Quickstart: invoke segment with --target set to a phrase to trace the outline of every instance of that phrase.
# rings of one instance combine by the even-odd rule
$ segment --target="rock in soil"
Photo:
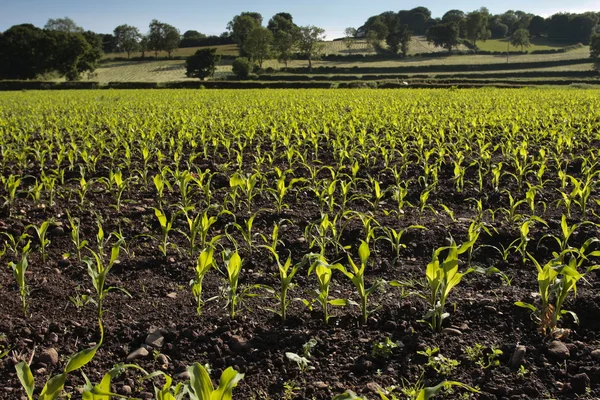
[[[595,349],[597,350],[593,350],[591,353],[592,358],[596,361],[600,361],[600,349]]]
[[[141,358],[143,358],[149,355],[149,351],[146,348],[142,347],[132,352],[127,356],[126,361],[128,362]]]
[[[572,376],[570,381],[571,387],[574,393],[579,394],[585,394],[587,390],[590,386],[590,380],[589,376],[585,373],[580,373]]]
[[[526,353],[526,347],[521,345],[517,346],[511,357],[510,362],[510,367],[514,369],[518,368],[522,365],[523,365]]]
[[[40,355],[39,360],[40,362],[45,364],[54,366],[58,364],[59,358],[58,352],[54,348],[50,348],[48,349],[47,349]]]
[[[462,334],[463,333],[459,330],[454,328],[444,328],[442,331],[442,333],[452,336],[461,336]]]
[[[548,347],[548,355],[552,358],[559,361],[564,361],[570,357],[570,352],[566,345],[560,341],[556,340],[550,343]]]
[[[146,344],[155,348],[159,348],[163,346],[164,342],[164,337],[159,329],[155,327],[151,327],[148,335],[145,340],[145,344]]]

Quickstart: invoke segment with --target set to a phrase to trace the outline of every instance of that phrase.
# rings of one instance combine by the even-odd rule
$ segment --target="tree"
[[[534,16],[531,20],[529,24],[528,29],[531,35],[533,36],[540,37],[544,36],[547,32],[547,25],[546,21],[543,17],[539,16]]]
[[[467,38],[472,41],[473,46],[476,46],[478,40],[486,41],[491,35],[491,32],[487,30],[488,16],[484,12],[480,11],[475,11],[468,14],[466,18],[466,28]]]
[[[154,51],[157,58],[158,56],[158,52],[163,49],[163,40],[162,23],[155,19],[153,19],[149,26],[149,32],[147,36],[148,40],[147,41],[148,46],[148,50]]]
[[[293,18],[291,14],[283,12],[274,15],[269,21],[267,27],[275,36],[278,32],[282,31],[290,33],[297,29],[297,25],[293,22]]]
[[[116,27],[113,32],[116,44],[117,50],[121,52],[126,52],[129,58],[131,53],[138,50],[140,46],[141,35],[137,27],[132,26],[124,24]]]
[[[355,38],[357,33],[357,29],[352,27],[349,27],[345,29],[345,36],[343,39],[344,44],[348,50],[350,52],[355,43]]]
[[[46,32],[30,24],[14,25],[0,36],[0,76],[5,79],[34,79],[39,75],[48,72],[52,69],[52,44]]]
[[[258,26],[251,31],[248,36],[244,45],[245,52],[249,55],[251,60],[257,63],[260,68],[262,68],[262,63],[272,55],[272,45],[274,40],[273,33],[267,28],[260,26]]]
[[[279,31],[275,34],[274,39],[273,46],[273,50],[278,61],[285,64],[285,69],[287,69],[289,61],[293,58],[294,54],[294,49],[297,44],[299,35],[298,30],[291,33],[283,31]]]
[[[570,18],[568,14],[562,13],[558,13],[551,16],[547,21],[547,26],[548,38],[552,39],[563,40],[568,39],[569,23]]]
[[[76,24],[72,19],[68,17],[63,17],[65,18],[49,19],[44,28],[44,29],[52,31],[57,31],[71,33],[83,33],[84,29]]]
[[[408,50],[412,35],[411,34],[408,25],[404,24],[400,24],[399,21],[389,32],[386,38],[386,42],[390,50],[393,54],[397,54],[400,50],[403,56],[407,56]]]
[[[447,50],[451,53],[452,49],[453,48],[459,45],[459,28],[457,24],[458,23],[451,22],[447,23],[441,23],[437,25],[430,27],[427,32],[427,41],[437,47],[441,47]]]
[[[600,58],[600,33],[596,33],[591,37],[590,44],[590,57],[593,58]]]
[[[239,47],[241,55],[246,55],[244,48],[245,43],[250,33],[253,29],[262,25],[262,17],[259,13],[251,12],[244,12],[236,16],[228,23],[227,28],[230,32],[232,38]]]
[[[181,37],[179,29],[178,29],[171,25],[167,24],[163,24],[163,50],[167,52],[170,59],[173,51],[179,47],[180,39]]]
[[[201,39],[206,37],[207,36],[195,30],[188,30],[183,34],[183,38],[186,39]]]
[[[586,14],[573,15],[569,22],[569,39],[575,42],[580,42],[585,44],[589,43],[591,36],[594,32],[598,22],[598,17],[591,13],[584,13]]]
[[[458,24],[459,22],[465,18],[465,14],[462,10],[453,9],[448,11],[443,15],[442,20],[443,23],[454,23]]]
[[[523,52],[525,47],[529,47],[531,46],[530,41],[530,35],[528,30],[524,29],[517,29],[513,34],[510,40],[511,44],[516,47],[520,46],[521,48],[521,52],[522,50]]]
[[[149,49],[149,40],[147,35],[142,35],[142,36],[139,43],[141,53],[141,57],[144,58],[146,53]]]
[[[96,69],[98,62],[103,56],[103,35],[97,34],[91,31],[84,31],[83,36],[86,41],[90,46],[89,50],[80,58],[77,69],[81,72],[92,72]]]
[[[491,24],[490,25],[490,29],[491,37],[497,39],[505,38],[507,35],[509,30],[508,26],[498,21]]]
[[[67,80],[71,81],[78,80],[82,72],[89,69],[88,60],[85,59],[86,54],[92,50],[92,46],[88,43],[83,34],[79,33],[74,33],[59,31],[49,31],[48,34],[52,42],[53,55],[52,64],[53,69],[57,71],[61,76],[65,76]]]
[[[325,48],[324,40],[325,36],[324,34],[325,30],[319,27],[313,26],[304,26],[299,28],[298,50],[307,57],[309,64],[309,71],[312,71],[312,60],[318,58]]]
[[[237,78],[241,80],[247,79],[252,69],[252,64],[248,58],[244,57],[238,57],[233,61],[232,66],[232,71]]]
[[[178,29],[171,25],[157,21],[155,18],[150,24],[149,28],[150,28],[148,35],[148,49],[154,51],[157,58],[158,56],[158,51],[166,51],[169,57],[171,57],[172,52],[179,47],[180,37],[180,33]]]
[[[197,50],[195,54],[186,59],[186,76],[197,78],[203,80],[214,75],[217,65],[221,58],[221,56],[216,54],[217,48],[210,48],[208,49],[203,49]]]

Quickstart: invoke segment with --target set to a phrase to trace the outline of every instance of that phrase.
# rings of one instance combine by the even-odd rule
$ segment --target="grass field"
[[[491,51],[506,52],[508,46],[510,51],[521,51],[521,46],[516,47],[509,44],[509,38],[504,39],[495,39],[484,41],[486,42],[481,41],[477,42],[477,45],[480,50]],[[557,42],[548,40],[544,38],[530,38],[531,46],[525,48],[526,51],[547,50],[553,50],[565,47],[574,43]]]
[[[222,45],[218,46],[199,47],[187,48],[180,48],[175,50],[172,54],[172,56],[177,57],[186,57],[194,54],[198,49],[205,48],[217,48],[217,54],[224,55],[236,55],[239,53],[237,45]],[[127,58],[127,53],[108,53],[103,56],[104,59],[123,58]],[[150,59],[155,57],[155,52],[146,52],[145,56]],[[135,52],[130,55],[131,58],[141,57],[142,56],[141,52]],[[158,53],[158,57],[167,57],[168,55],[166,52],[162,51]]]

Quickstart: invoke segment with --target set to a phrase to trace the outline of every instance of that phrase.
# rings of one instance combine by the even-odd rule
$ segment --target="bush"
[[[244,57],[238,57],[233,61],[232,66],[232,70],[234,74],[238,79],[243,80],[248,79],[250,73],[253,67],[252,63],[250,62],[248,58]]]
[[[211,48],[209,49],[205,49],[197,50],[195,54],[186,59],[186,75],[189,77],[194,77],[202,80],[213,75],[216,68],[216,64],[220,61],[221,57],[216,54],[217,48]]]

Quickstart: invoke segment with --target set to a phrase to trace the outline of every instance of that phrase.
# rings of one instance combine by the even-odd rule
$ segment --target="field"
[[[194,90],[31,92],[0,93],[0,316],[0,399],[18,399],[26,395],[19,378],[37,395],[51,376],[51,387],[74,398],[107,399],[110,391],[126,397],[166,399],[177,390],[209,390],[203,365],[208,364],[213,382],[230,382],[234,399],[328,399],[349,390],[364,398],[417,399],[421,389],[432,386],[445,399],[600,399],[600,285],[596,268],[599,257],[600,92],[593,90],[526,89],[430,90],[339,90],[200,91]]]
[[[511,52],[512,51],[521,51],[521,46],[516,47],[511,45],[508,45],[509,39],[493,39],[485,41],[478,41],[477,45],[480,50],[488,51],[507,52],[507,44]],[[531,38],[530,40],[531,46],[525,48],[526,51],[547,50],[552,50],[559,49],[574,43],[556,42],[551,41],[545,38]]]

